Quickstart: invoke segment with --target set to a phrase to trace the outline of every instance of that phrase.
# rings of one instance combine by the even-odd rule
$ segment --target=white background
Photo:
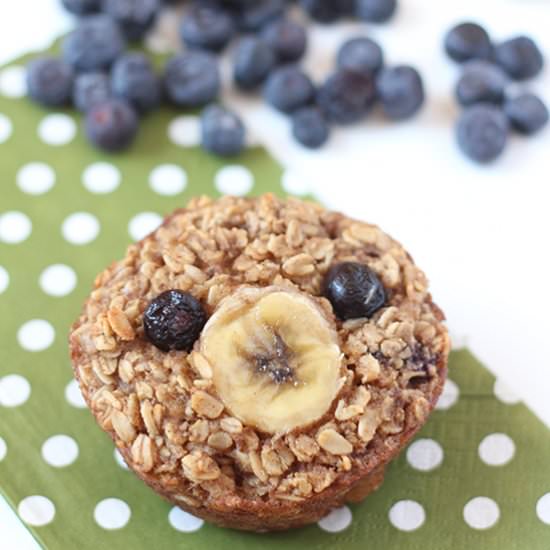
[[[253,133],[292,174],[296,176],[328,206],[378,224],[402,242],[430,277],[434,296],[447,315],[455,345],[467,345],[497,375],[516,391],[539,417],[550,426],[550,358],[548,354],[550,297],[550,128],[534,139],[513,138],[503,158],[493,165],[483,168],[466,161],[459,153],[453,140],[452,125],[458,113],[450,92],[459,71],[442,53],[441,42],[444,31],[462,19],[475,19],[485,24],[496,40],[523,32],[534,36],[550,61],[550,3],[546,0],[400,0],[400,12],[390,25],[377,27],[352,24],[313,29],[306,65],[314,78],[322,78],[330,70],[338,44],[353,31],[366,32],[383,45],[388,63],[410,63],[416,65],[424,75],[429,101],[419,117],[405,123],[387,124],[377,113],[358,126],[334,132],[330,145],[317,154],[297,146],[289,137],[288,121],[259,102],[230,92],[228,101],[241,111]],[[19,0],[2,6],[0,21],[0,64],[27,51],[46,47],[53,38],[71,26],[71,19],[60,10],[57,0]],[[24,550],[38,547],[0,498],[1,550]],[[527,85],[550,102],[550,70],[547,66],[543,75]]]

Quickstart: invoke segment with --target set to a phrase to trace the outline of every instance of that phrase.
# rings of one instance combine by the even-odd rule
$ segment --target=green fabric
[[[550,527],[538,518],[535,509],[538,498],[550,491],[548,468],[550,441],[548,430],[521,404],[508,405],[494,398],[494,378],[466,349],[452,353],[449,374],[460,390],[458,401],[447,410],[436,410],[419,437],[438,441],[444,452],[443,464],[428,473],[412,468],[404,453],[389,467],[383,487],[362,504],[350,506],[354,520],[340,533],[328,533],[316,525],[283,534],[257,535],[221,529],[206,524],[194,533],[177,532],[167,521],[171,506],[114,461],[112,441],[98,428],[87,410],[75,408],[65,399],[65,388],[72,378],[67,352],[67,335],[70,323],[74,320],[97,272],[122,255],[130,239],[127,229],[129,219],[143,210],[166,214],[198,194],[216,195],[213,176],[225,163],[194,148],[183,149],[170,143],[165,129],[177,113],[167,108],[146,120],[135,145],[127,155],[107,157],[87,146],[80,130],[73,142],[57,148],[45,144],[37,137],[36,126],[47,113],[23,99],[0,98],[0,112],[12,119],[14,134],[0,146],[0,214],[14,210],[25,213],[34,224],[30,237],[17,245],[0,242],[0,264],[9,274],[10,284],[0,295],[0,388],[5,375],[22,374],[33,388],[29,400],[17,407],[0,407],[0,436],[8,450],[3,460],[0,454],[0,490],[14,507],[28,495],[44,495],[55,504],[55,519],[43,527],[28,527],[45,549],[147,549],[156,548],[248,550],[254,548],[380,550],[407,548],[422,550],[472,549],[495,550],[511,549],[546,550],[550,547]],[[281,168],[261,149],[252,149],[235,161],[251,170],[255,177],[253,195],[270,190],[280,194]],[[97,196],[87,191],[80,182],[83,168],[100,159],[117,165],[123,177],[120,187],[112,193]],[[24,193],[16,186],[16,173],[24,164],[41,160],[54,168],[58,177],[52,190],[36,197]],[[185,191],[171,198],[154,193],[147,184],[150,170],[162,163],[178,164],[185,169],[189,180]],[[64,241],[60,228],[67,215],[79,211],[90,212],[100,221],[101,230],[96,240],[82,247]],[[79,280],[75,290],[66,297],[52,297],[42,291],[37,281],[46,266],[60,263],[73,267]],[[489,466],[480,459],[477,448],[484,437],[495,432],[507,433],[517,446],[514,458],[504,466]],[[44,351],[30,352],[18,345],[17,329],[30,319],[45,319],[55,327],[55,342]],[[44,440],[56,434],[67,434],[79,444],[78,460],[65,468],[53,468],[40,455]],[[131,508],[131,519],[125,527],[108,532],[93,521],[96,503],[110,496],[124,500]],[[500,520],[487,530],[474,530],[463,520],[463,507],[476,496],[491,497],[500,507]],[[390,507],[406,498],[422,504],[427,518],[419,528],[409,533],[395,528],[388,518]]]

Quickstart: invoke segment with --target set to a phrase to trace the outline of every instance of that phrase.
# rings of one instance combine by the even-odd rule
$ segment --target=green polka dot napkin
[[[157,548],[250,550],[255,548],[377,550],[408,548],[415,550],[507,549],[544,550],[550,549],[550,434],[542,424],[465,349],[451,355],[449,382],[434,414],[421,434],[389,468],[383,487],[363,503],[338,509],[314,526],[281,534],[257,535],[216,528],[169,505],[132,475],[87,411],[72,376],[67,354],[67,332],[98,271],[123,254],[127,244],[155,229],[162,216],[198,194],[283,192],[281,168],[261,149],[251,149],[231,165],[207,155],[197,149],[197,118],[166,109],[146,119],[136,144],[128,154],[110,157],[94,151],[85,143],[78,118],[71,112],[48,113],[25,100],[24,72],[18,64],[0,71],[0,490],[45,549],[146,549]]]

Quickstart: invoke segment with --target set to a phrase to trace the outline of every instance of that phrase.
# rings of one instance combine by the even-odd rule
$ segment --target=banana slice
[[[234,295],[225,299],[203,329],[199,348],[212,367],[214,384],[219,396],[228,410],[245,424],[252,425],[265,432],[275,434],[287,432],[317,420],[328,410],[343,384],[341,368],[341,352],[337,343],[337,336],[331,322],[313,300],[300,292],[271,286],[263,289],[244,287]]]

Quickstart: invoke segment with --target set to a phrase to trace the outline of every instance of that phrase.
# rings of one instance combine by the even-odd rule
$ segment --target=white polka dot
[[[0,462],[4,459],[7,454],[7,446],[3,438],[1,436],[0,439]]]
[[[171,526],[178,531],[187,533],[194,532],[200,529],[205,521],[192,515],[184,511],[177,507],[173,507],[169,513],[168,519]]]
[[[126,470],[128,470],[129,469],[124,459],[119,451],[115,447],[114,452],[114,458],[117,464],[122,468]]]
[[[32,224],[29,218],[23,213],[16,211],[10,211],[0,215],[0,241],[11,244],[16,244],[21,242],[28,238],[32,230]]]
[[[168,128],[168,135],[171,141],[176,145],[183,147],[191,147],[198,146],[201,141],[201,136],[200,121],[198,117],[194,116],[179,116],[171,122]]]
[[[246,194],[252,189],[254,182],[254,178],[251,172],[243,166],[237,165],[228,165],[218,171],[215,177],[215,185],[218,191],[223,194],[241,196]]]
[[[0,113],[0,144],[5,142],[9,139],[12,134],[13,128],[11,121],[6,115]]]
[[[550,492],[544,495],[537,501],[536,510],[537,515],[540,520],[544,523],[550,525]]]
[[[54,113],[43,118],[38,127],[38,136],[47,144],[53,146],[59,146],[67,144],[74,139],[77,131],[77,126],[73,119],[67,115],[59,113]]]
[[[495,382],[493,390],[496,397],[503,403],[511,405],[516,404],[520,402],[520,398],[515,393],[505,382],[498,378]]]
[[[45,441],[42,447],[42,456],[45,462],[51,466],[59,468],[67,466],[71,464],[77,459],[79,452],[78,445],[74,439],[66,435],[54,435]]]
[[[433,439],[419,439],[412,443],[407,450],[407,459],[410,465],[414,468],[421,471],[429,471],[434,469],[440,465],[443,459],[444,454],[441,445]]]
[[[9,284],[9,275],[7,271],[4,267],[0,266],[0,294],[2,294],[7,288]]]
[[[19,504],[18,509],[18,513],[22,520],[28,524],[36,527],[43,526],[50,523],[54,519],[56,510],[52,501],[44,496],[36,495],[35,495],[24,498]]]
[[[451,379],[447,379],[444,385],[443,391],[437,403],[435,408],[439,410],[446,410],[450,408],[455,404],[459,397],[459,389],[457,385]]]
[[[499,518],[500,512],[498,505],[495,501],[487,497],[475,497],[466,504],[463,511],[463,516],[466,523],[472,528],[480,530],[487,529],[495,525]]]
[[[15,407],[24,404],[28,399],[31,393],[31,387],[27,379],[22,376],[15,374],[11,374],[0,379],[0,405],[7,407]]]
[[[27,91],[26,78],[26,71],[24,67],[20,66],[13,66],[4,69],[0,73],[0,94],[12,98],[19,98],[25,96]]]
[[[494,433],[485,437],[481,442],[478,449],[479,455],[482,461],[491,466],[499,466],[504,465],[511,461],[515,453],[515,445],[513,441],[508,435],[501,433]]]
[[[287,169],[283,173],[281,179],[281,184],[284,190],[288,193],[293,195],[297,195],[301,196],[306,194],[310,192],[310,187],[308,179],[303,175],[294,170]]]
[[[389,511],[389,519],[393,526],[400,530],[409,532],[418,529],[425,521],[425,512],[423,507],[418,502],[410,500],[402,500],[394,504]]]
[[[16,179],[19,189],[25,193],[33,195],[40,195],[45,193],[51,189],[55,183],[56,176],[54,170],[47,164],[39,162],[33,162],[24,166],[18,171]]]
[[[156,213],[152,212],[143,212],[138,214],[131,219],[128,226],[128,231],[131,237],[136,241],[140,240],[158,228],[162,222],[162,217]]]
[[[45,293],[52,296],[59,297],[65,296],[71,293],[74,289],[77,282],[77,278],[76,274],[72,268],[63,264],[55,264],[46,268],[41,274],[39,280],[40,286]]]
[[[130,519],[131,511],[127,503],[122,500],[115,498],[108,498],[99,502],[96,506],[94,512],[94,518],[97,524],[101,527],[108,530],[120,529],[126,525]]]
[[[107,162],[98,162],[88,166],[84,171],[82,175],[82,182],[84,186],[89,192],[97,194],[104,194],[112,192],[120,185],[121,179],[121,174],[117,167]]]
[[[334,533],[340,532],[346,529],[352,523],[352,514],[350,510],[347,506],[343,506],[332,511],[326,516],[318,522],[318,526],[323,530],[327,532]]]
[[[28,351],[35,352],[42,351],[51,346],[55,338],[55,331],[53,327],[48,321],[40,319],[33,319],[23,324],[19,329],[17,335],[18,342],[22,348]]]
[[[87,406],[76,380],[72,380],[72,381],[68,383],[65,389],[65,398],[70,405],[78,408],[83,409]]]
[[[161,195],[175,195],[183,191],[187,184],[187,173],[180,167],[173,164],[166,164],[156,167],[151,173],[149,179],[150,186],[152,190]]]
[[[79,245],[83,245],[89,243],[95,239],[99,233],[100,229],[100,224],[96,217],[89,213],[83,212],[77,212],[67,217],[64,221],[61,229],[63,237],[72,244]]]

